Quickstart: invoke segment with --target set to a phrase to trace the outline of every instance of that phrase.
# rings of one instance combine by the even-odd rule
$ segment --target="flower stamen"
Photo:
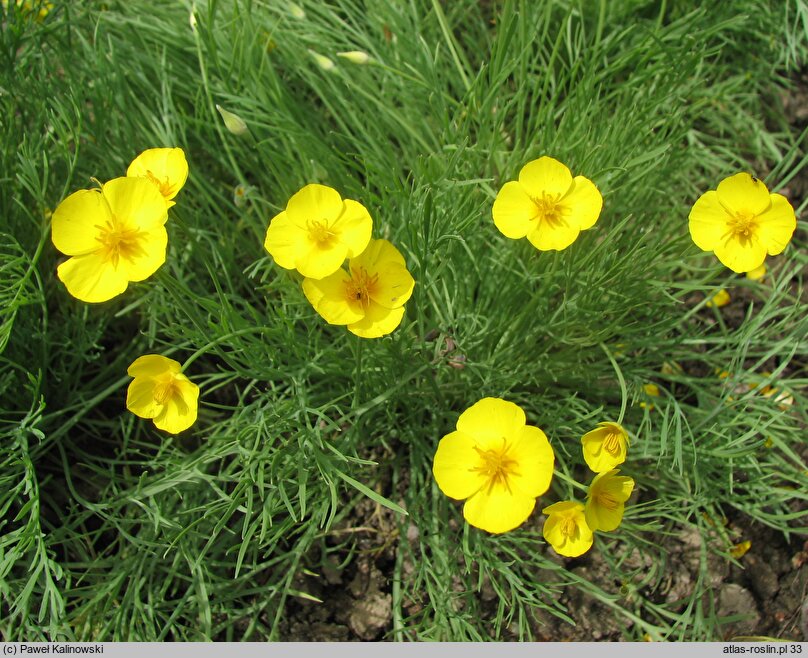
[[[469,470],[480,473],[488,480],[486,489],[490,492],[497,485],[502,485],[510,492],[509,477],[519,476],[519,474],[516,468],[518,462],[507,455],[508,449],[506,438],[502,437],[502,446],[498,448],[483,450],[475,446],[475,450],[480,456],[483,462],[482,464]]]
[[[542,197],[530,196],[537,209],[536,220],[545,221],[552,226],[562,223],[564,214],[566,215],[567,209],[559,203],[560,195],[553,195],[542,191]]]
[[[307,224],[309,238],[321,248],[325,249],[331,246],[337,236],[336,232],[329,228],[327,222],[322,222],[318,220],[310,220]]]
[[[102,245],[100,250],[105,262],[111,262],[113,266],[117,268],[122,257],[130,261],[144,255],[145,251],[141,242],[141,234],[140,230],[129,228],[114,217],[110,220],[107,220],[104,225],[94,225],[99,233],[95,239]]]

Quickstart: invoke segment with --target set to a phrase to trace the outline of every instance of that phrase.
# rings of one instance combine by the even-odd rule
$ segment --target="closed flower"
[[[586,522],[593,531],[612,531],[620,525],[623,516],[625,503],[633,491],[634,481],[631,477],[618,475],[619,470],[612,470],[596,475],[589,487],[585,509]]]
[[[598,473],[610,470],[625,461],[627,453],[628,439],[628,434],[619,424],[611,422],[603,422],[598,424],[597,428],[585,434],[582,438],[583,454],[588,467],[594,472]]]
[[[561,501],[547,507],[542,512],[548,516],[543,528],[543,536],[558,554],[567,557],[578,557],[590,549],[593,543],[593,532],[586,522],[583,505],[575,501]]]
[[[173,200],[184,185],[188,176],[188,166],[184,151],[180,148],[152,148],[143,152],[134,159],[127,169],[127,176],[145,178],[155,184],[165,200],[166,206],[170,208],[176,204]]]

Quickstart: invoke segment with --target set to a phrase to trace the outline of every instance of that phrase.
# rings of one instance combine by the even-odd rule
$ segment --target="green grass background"
[[[301,570],[319,574],[328,554],[350,555],[350,537],[336,547],[329,534],[366,497],[393,509],[400,534],[415,524],[421,538],[396,545],[391,639],[529,639],[535,634],[529,617],[537,606],[565,617],[558,595],[566,587],[581,589],[626,622],[625,639],[716,639],[721,632],[702,556],[700,576],[686,600],[667,603],[655,596],[666,565],[660,538],[696,527],[722,555],[739,539],[711,520],[738,513],[786,534],[806,534],[805,399],[806,329],[804,223],[762,284],[734,275],[690,242],[686,217],[695,198],[729,174],[748,169],[785,193],[805,168],[805,136],[787,123],[781,100],[807,56],[808,5],[801,0],[714,3],[631,0],[561,2],[439,0],[298,2],[306,17],[297,19],[284,0],[57,3],[43,22],[12,8],[0,25],[0,632],[5,639],[137,640],[280,639],[281,623]],[[620,529],[595,541],[621,587],[589,582],[556,559],[541,537],[538,512],[516,532],[496,537],[463,526],[460,507],[439,492],[430,473],[433,451],[463,410],[487,394],[513,400],[549,437],[558,457],[554,485],[537,507],[586,492],[579,436],[621,412],[633,440],[624,472],[635,478],[639,492]],[[296,276],[276,267],[261,246],[267,223],[293,192],[311,181],[330,185],[370,208],[376,237],[387,237],[401,250],[417,283],[402,326],[391,337],[367,342],[322,321],[305,301]],[[50,242],[49,212],[70,192],[123,174],[134,155],[153,146],[182,146],[190,162],[190,177],[170,214],[168,260],[155,276],[107,304],[86,305],[70,297],[54,274],[60,257]],[[600,221],[563,252],[542,253],[498,234],[489,214],[497,190],[527,162],[548,153],[596,182],[605,200]],[[191,362],[186,373],[202,387],[199,421],[180,437],[167,436],[125,410],[126,367],[144,352]],[[748,382],[774,385],[795,397],[787,413],[756,391],[733,390]],[[735,321],[703,302],[721,286],[731,289]],[[224,128],[216,103],[244,118],[250,133],[237,138]],[[634,548],[652,557],[653,568],[637,574],[623,562]],[[662,389],[653,411],[638,406],[648,381]],[[335,56],[345,50],[364,50],[373,61],[362,67]],[[486,578],[497,594],[494,613],[476,595]],[[321,70],[310,50],[336,61],[333,71]],[[421,601],[422,612],[408,617],[403,601]],[[244,204],[233,200],[237,185],[248,187]],[[790,195],[799,217],[807,202]]]

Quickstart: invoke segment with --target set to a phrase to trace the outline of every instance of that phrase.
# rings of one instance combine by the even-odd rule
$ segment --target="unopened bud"
[[[291,16],[295,18],[301,20],[305,18],[305,12],[300,6],[292,2],[288,2],[288,9]]]
[[[242,118],[235,114],[223,108],[217,104],[216,108],[220,114],[228,131],[235,135],[242,135],[248,132],[248,126]]]
[[[337,55],[342,58],[346,59],[352,63],[362,65],[367,64],[370,60],[369,54],[363,51],[346,51],[344,52],[338,52]]]
[[[309,50],[310,55],[311,55],[319,67],[325,71],[330,71],[334,69],[336,65],[332,60],[313,51]]]

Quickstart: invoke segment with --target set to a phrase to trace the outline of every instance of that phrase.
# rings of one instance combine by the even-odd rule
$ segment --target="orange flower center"
[[[370,275],[363,266],[356,268],[351,268],[351,279],[345,282],[345,296],[347,301],[351,303],[358,303],[365,312],[370,304],[370,295],[373,293],[378,282],[378,273]]]
[[[502,437],[502,446],[498,448],[483,450],[475,446],[475,449],[482,459],[482,464],[470,470],[474,472],[479,472],[488,480],[487,487],[489,491],[497,485],[501,485],[510,491],[508,479],[511,476],[518,476],[517,465],[516,461],[508,456],[508,446],[505,437]]]
[[[601,491],[597,493],[596,498],[597,504],[602,507],[609,510],[616,510],[619,505],[619,501],[612,496],[612,494],[606,491]]]
[[[156,385],[153,392],[153,398],[156,403],[163,405],[171,398],[175,396],[178,392],[178,388],[175,380],[173,376],[169,375],[167,379]]]
[[[145,176],[151,181],[158,187],[161,194],[167,199],[171,194],[171,185],[168,176],[165,176],[162,182],[152,171],[148,170]]]
[[[750,213],[736,213],[731,216],[727,223],[730,235],[735,238],[744,241],[751,239],[757,229],[756,216]]]
[[[617,455],[620,449],[620,438],[618,434],[614,433],[609,433],[604,440],[603,445],[604,449],[612,455]]]
[[[103,225],[94,225],[99,232],[95,239],[101,243],[101,250],[104,260],[112,263],[113,267],[117,268],[121,257],[131,261],[136,257],[144,255],[145,251],[140,243],[142,235],[139,230],[130,228],[114,217]]]
[[[573,516],[566,516],[561,521],[559,526],[562,535],[567,539],[574,540],[578,533],[578,526]]]
[[[536,220],[545,221],[552,225],[557,225],[563,221],[563,217],[567,210],[564,206],[559,203],[560,195],[553,195],[542,192],[541,197],[531,197],[531,199],[536,206],[537,210]]]
[[[307,224],[309,238],[321,248],[325,249],[331,246],[335,240],[337,236],[336,232],[329,228],[327,222],[316,220],[310,220]]]

